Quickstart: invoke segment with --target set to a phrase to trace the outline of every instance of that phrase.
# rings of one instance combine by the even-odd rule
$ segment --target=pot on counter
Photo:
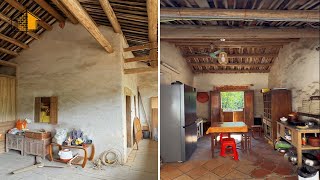
[[[318,137],[309,137],[308,140],[308,144],[310,144],[312,146],[316,147],[320,147],[320,138]]]
[[[309,166],[318,166],[320,163],[316,156],[313,155],[309,153],[303,153],[303,155],[302,159],[305,164]]]

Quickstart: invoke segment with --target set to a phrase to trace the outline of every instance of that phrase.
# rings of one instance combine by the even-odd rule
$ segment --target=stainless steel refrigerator
[[[188,160],[197,147],[197,126],[195,122],[197,118],[196,115],[196,89],[192,87],[182,84],[175,84],[171,85],[161,85],[160,90],[160,147],[160,154],[163,162],[179,162]]]

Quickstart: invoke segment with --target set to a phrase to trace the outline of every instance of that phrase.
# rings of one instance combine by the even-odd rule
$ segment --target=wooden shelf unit
[[[285,140],[296,148],[297,150],[298,166],[301,167],[302,163],[302,151],[307,150],[320,150],[320,147],[316,147],[306,144],[308,145],[302,145],[302,140],[301,142],[302,136],[302,134],[316,133],[320,133],[320,129],[316,128],[314,128],[300,129],[293,126],[289,125],[285,122],[283,122],[277,121],[277,138],[281,138],[280,137]],[[289,129],[291,132],[291,141],[286,139],[285,136],[285,129]]]
[[[264,134],[266,138],[273,142],[275,142],[277,135],[276,122],[282,117],[287,117],[289,113],[293,112],[292,111],[291,92],[290,90],[282,89],[278,89],[276,90],[272,90],[268,92],[263,94],[264,114],[263,118],[263,122]]]

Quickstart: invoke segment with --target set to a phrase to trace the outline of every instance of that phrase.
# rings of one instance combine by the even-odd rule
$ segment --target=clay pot
[[[312,146],[316,147],[320,147],[320,138],[318,137],[309,137],[308,140],[308,144],[310,144]]]

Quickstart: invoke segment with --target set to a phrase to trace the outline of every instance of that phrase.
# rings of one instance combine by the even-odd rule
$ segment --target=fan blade
[[[216,54],[214,53],[209,53],[209,56],[212,58],[217,58]]]
[[[216,55],[218,54],[223,51],[220,50],[218,50],[213,53]]]

